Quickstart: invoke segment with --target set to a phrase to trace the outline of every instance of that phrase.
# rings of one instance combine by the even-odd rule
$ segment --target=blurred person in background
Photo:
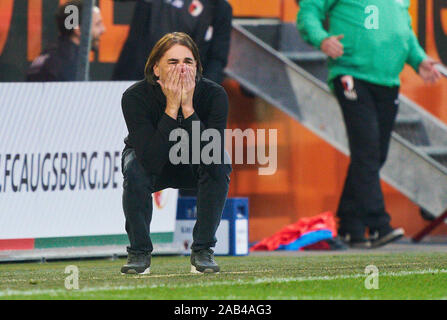
[[[82,13],[82,0],[71,0],[60,6],[57,11],[55,16],[59,34],[57,42],[49,47],[45,52],[33,61],[27,73],[27,81],[45,82],[46,81],[75,81],[77,68],[79,48],[81,39],[81,32],[80,28]],[[99,8],[95,6],[93,10],[91,32],[91,50],[97,52],[101,35],[106,31]],[[73,28],[67,28],[67,21],[73,22],[73,11],[67,6],[73,6],[77,8],[78,25]]]
[[[147,57],[157,41],[167,33],[178,31],[187,33],[198,46],[203,67],[203,76],[221,85],[224,77],[223,71],[226,65],[229,51],[232,16],[232,6],[225,0],[115,0],[119,1],[137,1],[128,36],[114,69],[113,80],[139,80],[145,77],[143,72]]]
[[[329,69],[328,84],[335,94],[342,111],[348,138],[351,160],[337,211],[339,219],[339,235],[349,246],[363,248],[379,247],[396,240],[404,235],[404,229],[391,227],[389,215],[386,211],[380,182],[379,173],[387,158],[391,134],[398,109],[400,80],[398,76],[407,62],[425,82],[433,83],[440,79],[440,74],[434,66],[436,62],[429,58],[419,44],[411,26],[411,18],[408,11],[410,0],[299,0],[300,9],[297,16],[297,27],[304,40],[325,53],[329,58],[328,65]],[[323,24],[327,18],[329,22],[329,30],[324,29]],[[368,228],[369,238],[364,237]]]

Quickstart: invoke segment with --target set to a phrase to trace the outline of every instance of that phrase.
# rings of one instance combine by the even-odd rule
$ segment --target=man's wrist
[[[177,119],[178,113],[178,108],[166,107],[165,112],[167,115],[174,119]]]
[[[194,112],[194,109],[192,105],[182,105],[182,112],[184,116],[185,119],[189,118]]]

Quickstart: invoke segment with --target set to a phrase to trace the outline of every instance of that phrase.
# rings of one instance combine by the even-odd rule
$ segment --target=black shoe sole
[[[370,249],[372,246],[371,242],[367,241],[365,242],[356,242],[348,243],[348,246],[353,249]]]
[[[122,275],[129,274],[134,274],[132,275],[139,274],[150,274],[150,266],[148,267],[124,267],[124,265],[121,269],[121,273]]]
[[[371,242],[368,240],[367,239],[361,240],[356,241],[346,240],[341,237],[339,240],[341,243],[350,248],[355,249],[370,249],[371,247]]]
[[[191,273],[199,274],[210,273],[214,273],[218,274],[220,272],[220,268],[218,267],[197,267],[193,265],[191,265]]]
[[[384,246],[390,243],[398,240],[404,236],[404,230],[399,228],[394,230],[388,234],[384,236],[383,237],[371,242],[371,247],[373,248],[377,248],[383,246]]]

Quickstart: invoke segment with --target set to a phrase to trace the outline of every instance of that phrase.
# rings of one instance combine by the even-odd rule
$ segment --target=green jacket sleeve
[[[304,40],[305,41],[317,48],[320,48],[321,42],[330,35],[323,27],[323,23],[326,18],[328,12],[333,6],[337,0],[300,0],[300,9],[297,15],[297,28]]]
[[[410,29],[411,34],[409,40],[409,52],[406,61],[416,72],[418,72],[419,64],[424,60],[428,57],[427,56],[424,50],[420,45],[416,36],[412,28],[411,21],[411,17],[409,13],[408,14],[408,18]]]

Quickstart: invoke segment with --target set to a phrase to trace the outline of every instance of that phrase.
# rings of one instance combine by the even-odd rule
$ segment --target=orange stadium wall
[[[224,83],[230,98],[229,128],[245,128],[278,129],[278,170],[273,176],[261,176],[257,174],[257,166],[234,165],[229,196],[247,196],[250,200],[250,242],[256,241],[275,232],[286,224],[295,222],[298,218],[315,215],[326,210],[336,211],[337,205],[349,159],[282,112],[257,98],[249,98],[241,94],[238,83],[228,78]],[[37,0],[0,0],[0,81],[23,81],[25,71],[32,60],[39,55],[48,42],[56,37],[53,16],[57,1]],[[115,4],[110,0],[98,0],[107,30],[101,41],[98,54],[91,56],[92,80],[108,80],[114,63],[117,59],[128,32],[132,11],[123,4]],[[414,29],[421,43],[431,56],[447,64],[447,7],[443,7],[435,0],[412,0],[410,9]],[[411,68],[406,67],[402,75],[402,93],[414,100],[443,121],[447,123],[447,83],[445,79],[435,86],[424,85]],[[233,7],[234,17],[253,17],[274,18],[287,22],[294,22],[299,8],[294,0],[229,0]],[[427,224],[419,215],[419,208],[392,187],[383,183],[386,203],[394,225],[404,227],[408,235],[412,235]],[[434,231],[434,235],[447,235],[447,226],[443,225]]]

